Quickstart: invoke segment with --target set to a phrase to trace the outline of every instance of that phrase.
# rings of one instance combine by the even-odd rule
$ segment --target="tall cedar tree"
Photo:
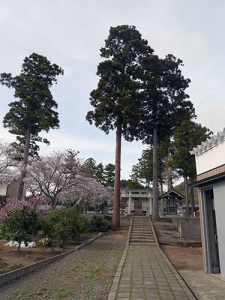
[[[113,187],[115,176],[115,165],[110,163],[109,162],[106,166],[105,164],[104,173],[104,185],[110,187],[108,186]]]
[[[138,163],[135,165],[133,165],[132,170],[131,179],[145,185],[149,187],[151,182],[153,181],[153,149],[151,148],[149,149],[143,150],[142,153],[141,158],[138,159]],[[165,151],[162,144],[159,146],[158,157],[158,183],[161,187],[161,194],[162,192],[162,187],[164,183],[164,176],[165,164],[164,159],[165,155]]]
[[[183,62],[172,55],[167,55],[164,60],[155,55],[151,55],[143,58],[141,62],[140,75],[142,82],[142,91],[140,95],[143,99],[141,109],[142,116],[139,128],[140,128],[140,138],[147,144],[152,145],[153,153],[153,220],[155,221],[159,219],[158,208],[158,150],[160,142],[164,140],[168,140],[172,134],[173,130],[179,125],[182,119],[191,119],[194,115],[194,109],[192,103],[188,100],[189,96],[185,93],[185,89],[189,86],[190,80],[183,77],[180,68]]]
[[[108,186],[109,186],[113,187],[115,175],[115,165],[110,163],[108,164],[104,167],[102,163],[96,164],[96,161],[92,158],[88,158],[84,163],[84,168],[85,168],[87,173],[89,176],[94,178],[103,185],[107,187]]]
[[[114,193],[113,204],[113,229],[120,228],[120,176],[121,154],[121,138],[123,135],[126,140],[130,141],[134,139],[133,129],[137,127],[139,116],[136,94],[137,90],[138,82],[134,80],[138,62],[140,58],[152,53],[153,51],[148,45],[147,41],[142,39],[141,35],[134,26],[122,25],[115,27],[111,27],[109,35],[105,42],[105,47],[101,49],[101,57],[106,59],[98,65],[97,74],[100,78],[97,88],[91,92],[90,102],[94,109],[88,112],[86,118],[91,124],[93,123],[107,134],[112,130],[116,129],[116,144],[115,167]]]
[[[86,171],[87,175],[91,177],[96,178],[96,162],[93,158],[90,158],[86,159],[83,165],[83,166]]]
[[[192,184],[196,177],[196,173],[195,160],[194,155],[191,155],[190,152],[193,148],[200,144],[210,137],[212,133],[208,128],[204,127],[200,124],[198,124],[189,120],[184,120],[179,127],[175,129],[174,134],[174,141],[173,143],[174,153],[172,157],[172,163],[174,168],[176,168],[179,175],[184,177],[185,194],[186,202],[186,212],[187,216],[189,213],[188,184],[188,178],[190,178]],[[193,204],[193,196],[192,198],[192,206]]]
[[[100,163],[96,165],[95,170],[95,179],[102,184],[105,185],[104,171],[104,167],[102,163]]]
[[[12,73],[4,73],[0,74],[0,83],[16,90],[14,96],[19,100],[9,103],[10,110],[5,116],[3,121],[4,127],[9,128],[9,132],[16,135],[17,140],[22,147],[23,145],[23,166],[18,193],[18,200],[22,199],[24,187],[23,179],[26,177],[26,168],[30,149],[37,153],[38,147],[35,141],[49,143],[46,139],[42,139],[38,134],[44,129],[47,133],[51,127],[53,129],[59,127],[59,122],[57,110],[57,104],[53,98],[50,89],[53,83],[57,83],[56,76],[63,74],[63,70],[56,64],[52,64],[46,57],[34,53],[25,58],[22,67],[21,73],[13,78]]]

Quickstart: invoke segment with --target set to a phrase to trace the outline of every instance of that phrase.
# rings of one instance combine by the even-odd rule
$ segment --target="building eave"
[[[163,198],[167,198],[168,197],[172,195],[170,194],[174,194],[177,198],[180,198],[180,200],[185,198],[185,197],[174,189],[172,189],[168,191],[159,196],[159,199]]]
[[[211,184],[214,184],[219,182],[225,180],[225,172],[211,177],[210,177],[201,180],[192,185],[192,187],[200,187]]]

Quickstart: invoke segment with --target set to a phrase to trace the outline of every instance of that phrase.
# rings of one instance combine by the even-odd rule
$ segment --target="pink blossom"
[[[34,201],[20,200],[22,201],[11,201],[7,202],[7,204],[0,209],[0,221],[3,221],[4,219],[7,215],[8,214],[17,210],[19,210],[23,208],[31,209],[35,209],[36,205],[36,202]]]

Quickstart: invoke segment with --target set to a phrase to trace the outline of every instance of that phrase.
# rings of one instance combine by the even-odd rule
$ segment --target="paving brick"
[[[117,295],[118,298],[129,298],[129,293],[120,293],[120,291]]]
[[[123,288],[120,286],[118,290],[118,293],[129,293],[129,290],[131,289]]]
[[[127,251],[127,255],[121,269],[120,280],[115,281],[113,287],[113,293],[117,286],[117,295],[115,299],[144,300],[170,300],[175,299],[179,300],[194,299],[192,296],[188,296],[185,292],[187,288],[185,284],[173,268],[167,261],[161,253],[157,244],[153,245],[145,243],[141,244],[142,236],[145,231],[144,237],[148,235],[148,239],[152,239],[151,234],[153,238],[150,222],[147,217],[134,217],[133,222],[135,229],[131,231],[131,235],[136,239],[140,239],[139,243],[130,244]],[[107,299],[109,300],[113,299],[114,294],[111,293],[111,298]],[[141,223],[145,223],[142,227]]]

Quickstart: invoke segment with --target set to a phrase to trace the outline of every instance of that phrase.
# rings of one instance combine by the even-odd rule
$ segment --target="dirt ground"
[[[0,300],[31,300],[53,299],[76,300],[76,299],[83,300],[106,300],[118,265],[125,246],[127,235],[127,229],[118,231],[110,231],[92,243],[78,251],[72,253],[60,260],[44,268],[10,284],[0,289]]]
[[[161,248],[174,266],[177,270],[203,270],[202,247],[188,247],[176,246],[164,245],[160,245]]]
[[[191,270],[195,271],[199,270],[203,270],[203,264],[202,247],[199,247],[195,241],[189,241],[189,246],[179,245],[180,240],[180,236],[174,224],[170,222],[160,221],[162,222],[155,222],[154,225],[160,246],[163,251],[177,270]],[[198,244],[201,244],[200,240]],[[188,245],[188,241],[187,242]]]
[[[0,274],[2,274],[19,268],[24,267],[37,262],[48,258],[54,256],[63,252],[62,248],[58,247],[50,248],[38,246],[40,247],[25,249],[27,248],[21,248],[19,252],[16,247],[9,247],[4,245],[7,241],[3,239],[0,242]],[[91,238],[98,233],[92,232],[90,233],[86,233],[82,234],[80,238],[80,242],[75,241],[71,244],[65,246],[64,252],[75,248],[79,244],[83,241]],[[129,226],[130,218],[121,217],[121,228],[128,231]],[[118,235],[117,238],[118,240]]]
[[[4,246],[4,244],[8,241],[4,240],[0,240],[0,274],[2,274],[22,267],[27,266],[36,262],[43,260],[52,256],[54,256],[63,252],[62,248],[57,247],[51,248],[44,247],[26,248],[21,248],[19,252],[16,247],[12,247]],[[71,250],[72,249],[76,247],[75,243],[74,245],[67,245],[64,250],[65,251]]]

